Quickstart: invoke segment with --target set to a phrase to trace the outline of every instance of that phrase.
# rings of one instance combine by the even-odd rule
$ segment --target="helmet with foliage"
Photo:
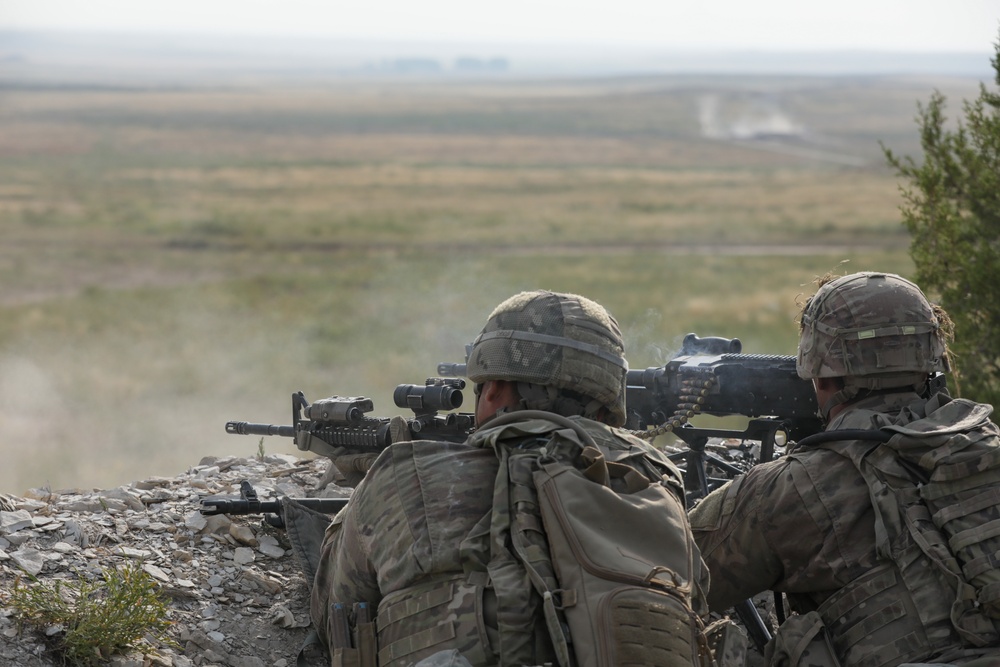
[[[558,411],[559,402],[579,400],[581,411],[569,411],[593,418],[603,407],[607,411],[603,421],[617,427],[625,423],[625,396],[627,367],[621,333],[617,321],[599,304],[582,296],[546,291],[531,291],[515,295],[497,306],[471,347],[467,360],[467,377],[476,384],[491,380],[517,381],[525,407]],[[533,391],[537,396],[534,406],[530,395]]]
[[[805,379],[829,377],[844,378],[846,386],[861,390],[923,385],[930,373],[949,371],[945,331],[942,327],[943,312],[930,304],[918,286],[897,275],[888,273],[862,272],[841,277],[823,284],[805,306],[800,322],[801,330],[797,361],[797,374]]]

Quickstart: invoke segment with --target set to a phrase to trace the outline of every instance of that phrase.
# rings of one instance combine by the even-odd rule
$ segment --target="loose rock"
[[[268,667],[293,665],[307,633],[309,613],[308,588],[284,534],[256,516],[202,516],[200,500],[212,496],[239,497],[240,481],[247,479],[264,501],[282,496],[309,497],[326,470],[327,459],[303,460],[283,455],[264,458],[209,458],[175,478],[154,477],[115,489],[94,491],[33,489],[20,497],[3,493],[0,508],[0,664],[28,667],[58,667],[63,663],[51,647],[65,629],[55,626],[36,628],[27,624],[21,631],[8,592],[29,573],[43,583],[99,575],[101,571],[128,564],[138,565],[152,578],[168,601],[171,644],[141,644],[136,651],[107,659],[115,667],[191,667],[213,665],[236,667]],[[350,491],[330,486],[330,492],[343,496]],[[312,664],[324,664],[323,657],[314,651]]]

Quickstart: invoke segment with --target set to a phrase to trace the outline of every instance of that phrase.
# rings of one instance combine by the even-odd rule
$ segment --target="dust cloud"
[[[100,332],[53,332],[21,337],[5,343],[0,358],[0,443],[6,456],[0,470],[0,492],[21,493],[29,489],[109,488],[152,476],[174,476],[208,456],[254,456],[262,439],[225,433],[225,422],[233,420],[289,425],[292,414],[291,393],[302,390],[310,402],[333,395],[372,397],[376,408],[370,417],[410,413],[393,405],[392,395],[397,384],[419,384],[436,375],[438,362],[464,362],[465,349],[497,303],[528,285],[475,285],[458,269],[444,268],[426,282],[409,290],[389,289],[407,272],[404,267],[385,271],[376,282],[354,297],[355,305],[338,314],[324,311],[288,313],[279,291],[271,302],[248,309],[230,305],[226,313],[213,312],[197,295],[163,297],[167,303],[152,324],[139,318],[105,325]],[[264,437],[264,451],[303,455],[290,438]],[[340,342],[329,339],[330,323],[345,318],[358,321],[353,334]],[[472,393],[466,389],[464,411],[471,411]]]
[[[806,136],[805,127],[796,121],[782,109],[778,101],[770,96],[753,96],[737,99],[715,95],[706,95],[699,99],[698,119],[703,137],[714,139],[743,140],[766,139],[800,139]]]

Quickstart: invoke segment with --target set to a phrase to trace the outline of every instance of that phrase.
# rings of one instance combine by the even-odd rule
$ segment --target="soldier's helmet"
[[[600,304],[579,295],[532,290],[515,295],[497,306],[473,344],[467,359],[467,377],[477,384],[489,380],[503,380],[529,383],[571,391],[597,402],[609,411],[605,421],[613,426],[625,424],[625,394],[628,365],[624,356],[624,346],[618,323]]]
[[[839,377],[852,379],[852,384],[871,389],[920,385],[930,373],[949,371],[945,333],[934,308],[915,284],[895,274],[870,272],[863,272],[841,277],[821,286],[803,309],[797,363],[797,374],[803,378]]]

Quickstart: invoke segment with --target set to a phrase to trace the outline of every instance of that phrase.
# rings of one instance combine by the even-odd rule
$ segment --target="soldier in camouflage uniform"
[[[350,502],[328,529],[312,594],[312,618],[322,638],[332,650],[334,664],[352,664],[353,658],[335,648],[345,622],[334,617],[335,605],[365,602],[377,609],[377,664],[384,666],[483,665],[538,665],[555,662],[554,650],[540,613],[524,627],[507,627],[503,620],[523,616],[524,609],[498,609],[489,552],[505,546],[488,544],[498,461],[496,451],[474,439],[461,444],[428,441],[396,442],[378,456],[355,491]],[[480,435],[496,415],[519,410],[541,410],[579,419],[581,424],[604,430],[624,424],[626,363],[618,324],[599,304],[576,295],[540,291],[520,293],[496,307],[472,347],[466,373],[475,386],[477,423]],[[502,651],[507,636],[517,635],[516,660]],[[707,587],[707,574],[698,558],[695,582]],[[375,665],[374,657],[361,655],[356,664]],[[698,607],[705,608],[699,589]]]
[[[945,392],[926,397],[929,374],[948,371],[946,343],[951,324],[942,310],[931,305],[917,286],[897,275],[865,272],[827,281],[807,303],[802,314],[797,369],[800,376],[813,381],[827,432],[803,442],[781,459],[758,466],[706,497],[690,514],[692,529],[711,573],[710,608],[718,612],[767,589],[784,592],[795,614],[780,627],[768,651],[771,665],[887,667],[904,664],[1000,664],[1000,620],[984,613],[953,564],[955,559],[937,533],[918,495],[921,484],[895,455],[876,461],[876,443],[861,438],[878,430],[939,430],[942,442],[956,437],[967,443],[981,440],[985,459],[998,454],[996,426],[986,418],[992,408],[948,396]],[[994,472],[978,482],[993,499],[1000,493],[1000,477]],[[997,519],[996,500],[983,510]],[[849,436],[831,432],[854,428]]]

